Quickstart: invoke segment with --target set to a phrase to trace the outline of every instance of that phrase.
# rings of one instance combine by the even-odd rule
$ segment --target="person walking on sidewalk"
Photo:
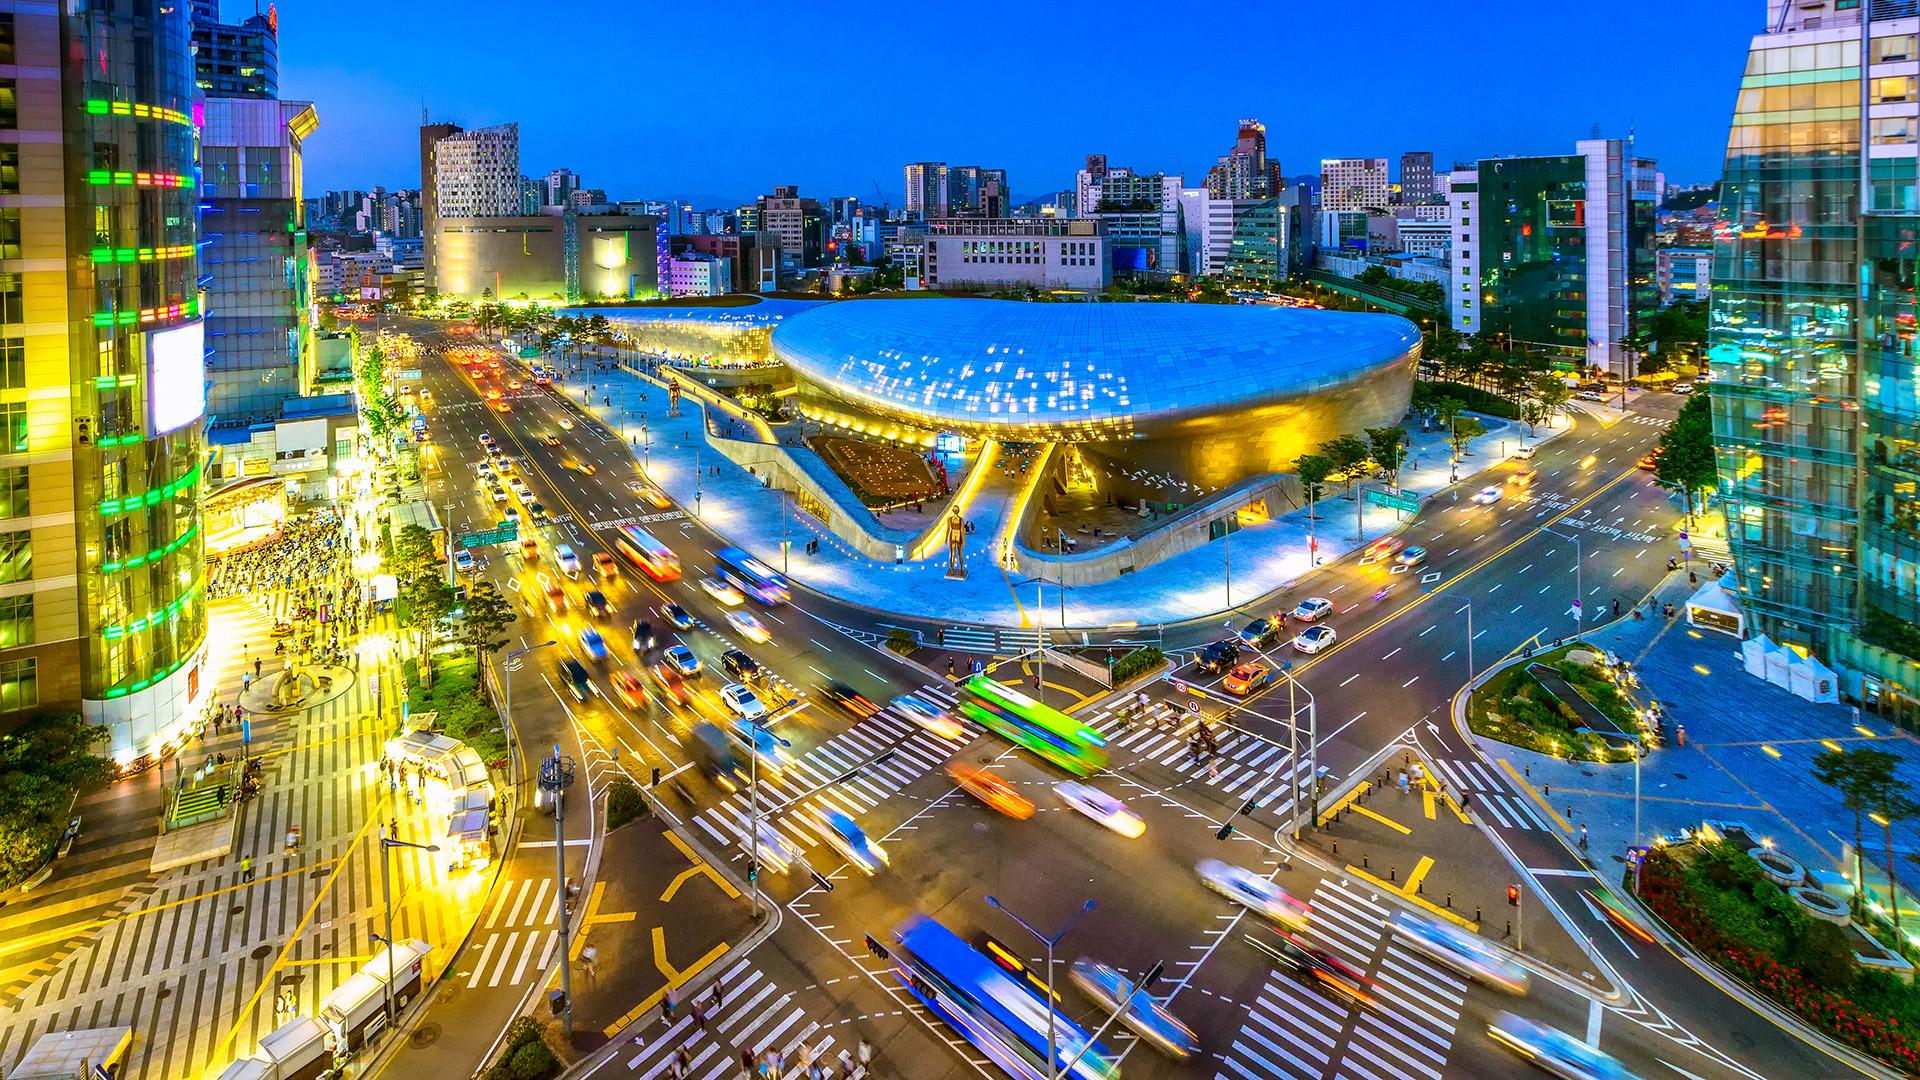
[[[699,1029],[704,1032],[707,1025],[707,1011],[701,1000],[697,999],[690,1004],[690,1015]]]
[[[251,883],[254,879],[253,858],[249,855],[243,855],[240,861],[241,878],[243,883]]]

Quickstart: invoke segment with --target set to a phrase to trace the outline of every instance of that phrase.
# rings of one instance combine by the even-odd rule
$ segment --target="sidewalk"
[[[623,433],[655,482],[690,513],[697,503],[704,521],[800,585],[844,601],[882,611],[915,612],[964,624],[1022,626],[1037,616],[1051,625],[1060,621],[1058,597],[1042,585],[1020,586],[995,564],[988,541],[1001,527],[999,510],[978,521],[965,553],[966,579],[947,579],[945,544],[934,544],[928,558],[890,565],[855,554],[782,495],[720,454],[696,445],[706,438],[702,412],[709,407],[694,393],[682,397],[681,417],[667,417],[667,395],[658,383],[621,371],[576,378],[565,388],[575,402],[587,381],[593,383],[591,411],[612,430]],[[1209,544],[1107,582],[1067,589],[1064,617],[1068,627],[1163,624],[1215,614],[1286,586],[1310,570],[1305,508],[1238,530],[1227,544]],[[1368,506],[1357,536],[1353,500],[1334,493],[1319,502],[1313,531],[1324,563],[1403,525],[1399,511]],[[1414,430],[1400,485],[1407,493],[1428,498],[1449,486],[1449,452],[1439,433]],[[1490,432],[1474,440],[1461,460],[1459,485],[1474,484],[1473,473],[1495,464],[1520,445],[1523,428],[1510,422],[1484,417]],[[1571,420],[1562,418],[1556,427],[1541,429],[1536,443],[1568,430]],[[819,554],[805,553],[806,539],[821,538]],[[782,534],[793,542],[783,558]]]

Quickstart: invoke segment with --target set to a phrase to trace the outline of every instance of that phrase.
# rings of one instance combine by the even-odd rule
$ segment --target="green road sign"
[[[1392,492],[1374,488],[1366,488],[1365,493],[1367,501],[1375,505],[1408,513],[1414,513],[1418,511],[1420,504],[1419,496],[1398,492]]]
[[[520,349],[519,356],[523,359],[537,359],[540,355],[540,350],[536,347],[528,346]]]
[[[462,534],[458,541],[458,547],[469,549],[482,546],[511,543],[517,539],[517,524],[510,522],[494,529]]]

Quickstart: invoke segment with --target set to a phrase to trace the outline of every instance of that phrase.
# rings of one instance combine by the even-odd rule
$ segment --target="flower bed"
[[[1570,707],[1558,702],[1527,668],[1529,662],[1521,662],[1497,674],[1473,692],[1468,703],[1468,725],[1474,733],[1536,752],[1586,761],[1619,762],[1632,760],[1628,752],[1597,735],[1577,733],[1573,728],[1579,719]],[[1583,670],[1565,660],[1569,652],[1587,647],[1575,643],[1535,657],[1530,661],[1554,666],[1564,674],[1570,669]],[[1584,692],[1581,680],[1569,675],[1568,679]],[[1596,702],[1610,717],[1613,711]]]
[[[1878,973],[1862,973],[1854,963],[1851,946],[1840,927],[1811,918],[1766,877],[1758,863],[1735,845],[1723,841],[1705,845],[1657,848],[1647,854],[1640,867],[1639,898],[1673,930],[1712,962],[1835,1040],[1911,1074],[1920,1074],[1920,1041],[1906,1032],[1920,1030],[1920,992]]]

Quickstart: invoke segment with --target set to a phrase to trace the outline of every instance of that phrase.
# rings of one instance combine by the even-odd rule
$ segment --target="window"
[[[30,580],[32,559],[30,533],[23,531],[0,534],[0,583],[9,583]]]
[[[0,273],[0,324],[24,322],[24,287],[20,275],[16,273]]]
[[[1916,96],[1916,78],[1912,76],[1896,76],[1872,79],[1871,101],[1882,104],[1912,102]]]
[[[34,621],[34,599],[32,595],[0,597],[0,649],[32,644],[35,640]]]
[[[28,657],[0,662],[0,709],[11,710],[25,709],[37,705],[37,662],[35,658]]]
[[[9,337],[0,339],[0,389],[18,389],[25,387],[25,344],[23,339]]]
[[[30,512],[29,471],[25,465],[0,468],[0,519],[28,516]]]
[[[1916,39],[1920,35],[1906,34],[1873,38],[1871,49],[1872,62],[1879,63],[1910,60],[1916,57]]]
[[[0,64],[16,64],[15,33],[15,17],[13,13],[0,13]]]
[[[1875,145],[1906,144],[1914,142],[1913,117],[1885,117],[1872,119],[1870,142]]]
[[[19,171],[20,149],[18,144],[0,144],[0,194],[19,194],[21,189]]]
[[[19,127],[17,106],[16,83],[14,79],[0,79],[0,129],[15,129]]]
[[[0,403],[0,453],[25,452],[28,448],[28,405],[24,402]]]
[[[21,259],[21,243],[22,217],[19,207],[0,208],[0,259]]]

